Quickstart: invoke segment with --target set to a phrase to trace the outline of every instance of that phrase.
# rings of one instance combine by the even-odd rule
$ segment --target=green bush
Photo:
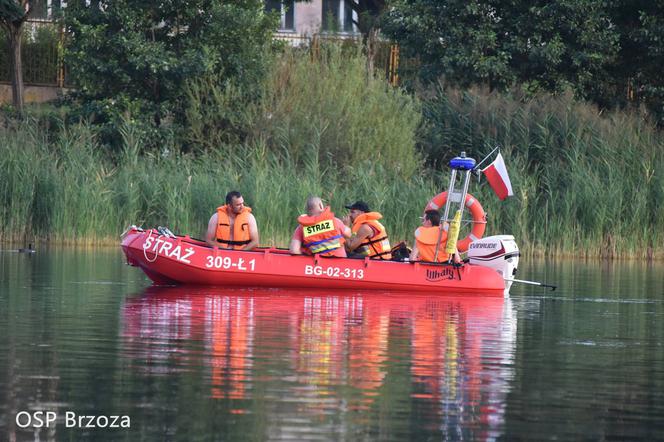
[[[124,119],[134,119],[133,124],[143,132],[146,150],[161,151],[163,144],[172,142],[176,134],[187,130],[183,106],[186,101],[186,86],[190,82],[212,77],[242,85],[246,91],[260,83],[269,65],[266,55],[272,46],[272,37],[278,18],[275,14],[264,14],[264,2],[257,0],[237,2],[195,0],[184,2],[127,0],[122,2],[112,2],[101,9],[97,3],[74,2],[67,5],[65,18],[70,34],[66,55],[77,90],[78,113],[101,128],[104,144],[121,149],[121,136],[116,130]]]
[[[278,59],[269,76],[261,100],[254,113],[251,134],[252,140],[264,140],[270,149],[281,154],[287,153],[298,165],[318,160],[322,168],[349,169],[344,172],[350,174],[356,169],[364,169],[369,164],[379,165],[400,177],[411,177],[420,166],[420,160],[415,148],[415,133],[420,120],[419,106],[416,100],[402,90],[390,87],[383,78],[367,74],[365,57],[359,49],[343,48],[339,45],[324,45],[315,59],[296,51],[287,51]],[[318,158],[311,158],[312,152],[318,152]]]
[[[187,87],[187,123],[183,138],[186,145],[195,147],[195,151],[221,149],[229,155],[234,155],[233,146],[244,141],[251,145],[262,145],[279,155],[285,155],[300,167],[314,161],[322,168],[344,169],[348,172],[375,163],[402,177],[410,177],[419,168],[421,161],[415,149],[415,137],[420,115],[418,101],[401,90],[390,87],[382,77],[366,76],[366,59],[357,46],[331,44],[322,46],[318,58],[312,59],[310,55],[300,50],[287,49],[276,56],[260,94],[247,94],[242,88],[217,78],[207,78],[190,82]]]

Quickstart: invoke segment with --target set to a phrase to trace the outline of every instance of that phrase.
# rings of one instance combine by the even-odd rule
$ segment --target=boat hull
[[[201,241],[185,236],[168,237],[156,231],[133,228],[123,235],[122,245],[128,264],[140,267],[153,282],[160,285],[185,284],[236,287],[326,288],[364,290],[402,291],[442,294],[462,294],[480,296],[503,296],[505,292],[504,280],[494,269],[470,264],[458,266],[419,262],[409,263],[375,260],[293,255],[282,249],[264,248],[251,251],[242,251],[213,248]]]

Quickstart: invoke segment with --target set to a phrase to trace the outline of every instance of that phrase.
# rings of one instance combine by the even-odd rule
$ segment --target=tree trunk
[[[24,101],[24,88],[22,70],[21,41],[21,32],[22,26],[18,26],[12,25],[8,33],[8,35],[10,46],[11,58],[11,71],[12,95],[13,105],[19,113],[23,113]]]
[[[367,62],[367,72],[368,78],[372,78],[375,74],[375,60],[377,51],[378,37],[378,31],[375,27],[369,30],[366,40]]]

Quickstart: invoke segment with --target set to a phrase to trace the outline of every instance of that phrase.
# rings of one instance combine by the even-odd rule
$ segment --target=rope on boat
[[[158,253],[156,250],[155,253],[154,257],[152,260],[147,257],[147,250],[144,246],[143,249],[143,251],[144,257],[147,262],[151,263],[155,262],[158,257]],[[151,228],[148,235],[148,239],[150,238],[153,230]]]

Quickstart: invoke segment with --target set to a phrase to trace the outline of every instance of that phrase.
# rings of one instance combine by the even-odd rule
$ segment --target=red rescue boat
[[[482,207],[468,192],[471,172],[478,169],[475,160],[462,154],[449,162],[452,170],[448,191],[435,196],[424,209],[443,208],[442,221],[449,222],[449,239],[455,248],[464,209],[470,210],[472,217],[472,231],[469,236],[459,242],[459,250],[468,252],[468,262],[462,265],[443,263],[390,261],[294,255],[283,249],[271,248],[260,248],[250,251],[220,249],[188,236],[178,236],[163,228],[145,230],[132,225],[122,237],[122,246],[129,264],[140,267],[156,284],[187,284],[235,287],[317,288],[420,292],[435,294],[471,294],[479,297],[508,295],[511,284],[515,281],[543,285],[539,283],[514,279],[519,259],[519,251],[512,235],[501,235],[482,238],[486,221]],[[457,173],[461,173],[464,179],[460,191],[455,191]]]
[[[139,267],[158,285],[185,284],[240,287],[321,288],[422,292],[441,294],[471,294],[477,296],[500,296],[507,295],[511,283],[504,280],[513,276],[518,262],[518,250],[512,237],[506,235],[483,238],[475,242],[469,252],[470,262],[459,266],[439,263],[383,261],[379,260],[292,255],[287,250],[274,248],[259,248],[252,251],[243,251],[214,248],[199,240],[154,229],[145,230],[132,225],[122,237],[122,245],[128,264]]]

